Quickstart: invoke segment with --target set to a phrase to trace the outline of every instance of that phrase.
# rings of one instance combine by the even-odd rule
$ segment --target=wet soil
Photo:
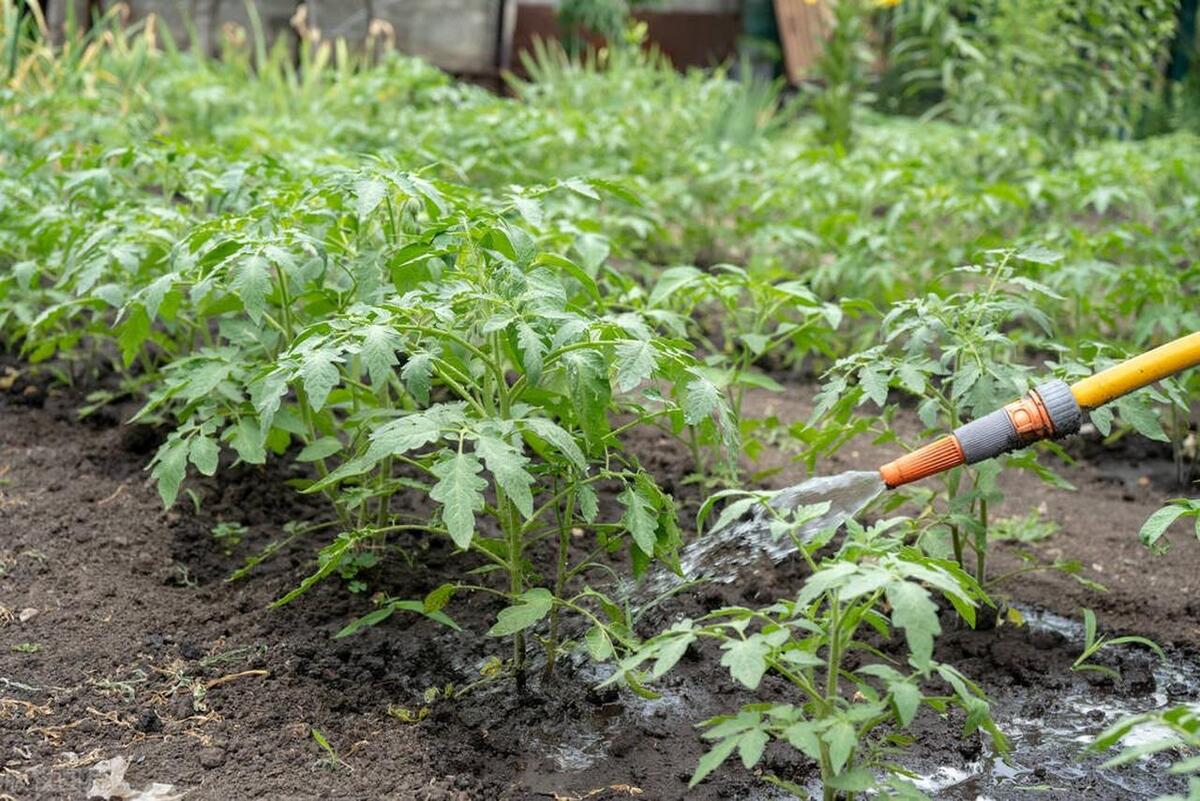
[[[330,639],[348,620],[370,609],[369,591],[419,598],[462,568],[441,543],[413,540],[401,544],[425,566],[417,571],[397,552],[365,576],[371,590],[351,595],[340,581],[327,581],[291,605],[268,612],[266,607],[310,572],[318,539],[294,542],[256,570],[253,580],[229,583],[224,579],[293,520],[319,519],[323,509],[286,486],[291,469],[281,464],[223,471],[218,479],[190,483],[201,503],[164,512],[142,469],[158,438],[154,431],[122,426],[120,407],[78,422],[73,397],[16,383],[0,402],[0,799],[85,798],[99,761],[122,755],[132,763],[125,777],[134,788],[170,782],[189,799],[618,799],[775,799],[759,777],[733,762],[692,792],[686,782],[704,746],[692,724],[751,699],[734,688],[716,653],[694,648],[663,683],[661,700],[646,702],[624,691],[593,689],[603,670],[567,659],[551,681],[533,680],[523,694],[506,682],[484,686],[461,701],[432,703],[420,723],[405,723],[387,710],[419,712],[428,689],[476,682],[489,657],[502,655],[500,643],[481,636],[493,620],[498,605],[483,594],[456,598],[448,610],[469,633],[460,635],[417,616],[400,616],[348,639]],[[1022,476],[1005,476],[1009,515],[1043,504],[1063,530],[1029,549],[1078,558],[1109,593],[1089,593],[1058,573],[1025,577],[1007,592],[1035,624],[975,633],[946,618],[938,658],[956,664],[994,697],[998,721],[1013,732],[1014,754],[1000,761],[979,736],[959,738],[962,720],[921,713],[906,761],[935,798],[1025,799],[1035,787],[1041,799],[1142,798],[1172,787],[1158,762],[1102,773],[1079,755],[1082,720],[1098,731],[1121,710],[1197,700],[1196,648],[1200,645],[1200,542],[1182,535],[1167,558],[1154,558],[1136,542],[1136,529],[1161,501],[1180,492],[1161,483],[1173,468],[1157,449],[1142,454],[1095,452],[1063,471],[1079,492],[1050,491]],[[643,620],[647,632],[679,615],[696,615],[730,602],[761,603],[795,591],[804,577],[794,560],[775,565],[764,558],[741,582],[691,589]],[[1070,672],[1079,648],[1069,624],[1058,618],[1040,619],[1042,608],[1075,619],[1082,604],[1095,609],[1103,627],[1152,636],[1171,647],[1171,671],[1134,648],[1100,657],[1122,673],[1117,681]],[[650,434],[637,445],[644,461],[684,503],[687,520],[702,491],[680,480],[691,470],[684,448]],[[814,780],[812,765],[785,748],[771,746],[763,768],[802,785]],[[807,389],[753,401],[790,420],[802,417]],[[821,466],[824,472],[877,464],[881,453],[862,447]],[[248,533],[228,554],[209,533],[218,521],[245,523]],[[801,474],[781,453],[763,458],[785,469],[770,481],[784,484]],[[788,699],[787,687],[768,680],[757,697]],[[336,759],[316,742],[316,732],[330,744]]]

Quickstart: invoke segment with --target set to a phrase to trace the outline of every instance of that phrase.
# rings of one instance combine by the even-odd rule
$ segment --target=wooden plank
[[[800,83],[808,77],[814,64],[820,56],[833,25],[832,13],[828,3],[837,0],[774,0],[774,4],[787,76],[792,84]]]

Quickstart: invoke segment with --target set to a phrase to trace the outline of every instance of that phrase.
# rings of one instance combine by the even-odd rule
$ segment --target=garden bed
[[[263,610],[311,570],[311,548],[299,544],[260,566],[257,581],[224,583],[245,557],[279,536],[282,523],[320,514],[285,484],[292,461],[236,469],[191,483],[204,502],[198,515],[187,502],[166,513],[142,469],[158,438],[155,432],[118,424],[134,407],[118,407],[77,422],[77,397],[18,382],[0,404],[0,600],[4,607],[0,724],[6,748],[0,798],[82,798],[96,776],[95,763],[123,755],[131,764],[125,777],[134,788],[169,782],[190,799],[372,797],[447,799],[625,798],[666,799],[773,798],[772,789],[733,760],[691,792],[686,784],[705,746],[693,724],[746,702],[712,651],[694,647],[661,686],[661,699],[644,702],[624,689],[594,690],[609,668],[564,662],[549,683],[535,677],[522,695],[507,681],[479,688],[465,701],[434,701],[421,722],[405,723],[387,710],[419,716],[427,688],[469,684],[500,642],[445,629],[419,616],[399,617],[345,640],[330,639],[349,619],[369,609],[368,600],[329,580],[287,608]],[[980,683],[993,702],[993,716],[1014,742],[1011,755],[999,760],[978,735],[964,738],[926,709],[912,727],[915,743],[902,758],[934,798],[1037,798],[1141,798],[1176,789],[1158,761],[1099,771],[1100,757],[1078,757],[1088,737],[1126,712],[1197,699],[1200,541],[1181,541],[1166,559],[1152,556],[1133,535],[1147,515],[1172,494],[1170,453],[1131,442],[1108,450],[1082,440],[1080,463],[1062,470],[1079,492],[1053,491],[1020,474],[1003,476],[1013,514],[1041,505],[1062,531],[1029,547],[1047,558],[1076,557],[1110,592],[1092,593],[1059,573],[1034,573],[1005,588],[1030,623],[972,632],[945,615],[937,655]],[[794,592],[803,580],[802,562],[762,563],[736,584],[698,586],[651,613],[645,622],[651,631],[679,615],[694,616],[730,602],[759,604]],[[1081,605],[1095,609],[1103,627],[1150,636],[1168,648],[1170,665],[1162,666],[1144,649],[1107,649],[1098,659],[1121,672],[1119,680],[1069,670],[1081,649],[1066,618],[1078,620]],[[371,588],[417,599],[455,572],[443,541],[411,542],[422,551],[420,572],[394,558],[370,573]],[[670,440],[643,439],[638,445],[645,463],[692,517],[701,491],[679,480],[691,470],[685,448]],[[815,781],[812,765],[797,753],[774,744],[762,767],[800,785]],[[477,594],[456,600],[450,611],[463,628],[480,633],[501,605]],[[806,412],[808,386],[781,395],[754,395],[751,402],[786,419]],[[848,448],[822,466],[824,472],[875,465],[888,453]],[[245,522],[250,531],[228,554],[215,545],[209,530],[219,521]],[[788,467],[771,481],[782,484],[801,476],[782,453],[763,458]],[[768,679],[756,695],[787,697],[787,688]],[[1012,546],[1002,546],[998,569],[1013,563]],[[314,731],[329,741],[339,764],[318,744]]]

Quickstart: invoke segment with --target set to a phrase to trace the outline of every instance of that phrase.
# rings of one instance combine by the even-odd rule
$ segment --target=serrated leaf
[[[420,404],[428,404],[432,385],[432,373],[434,356],[430,353],[419,353],[409,357],[401,371],[401,377],[408,391]]]
[[[722,647],[724,651],[720,664],[728,668],[732,677],[747,688],[753,690],[757,688],[767,668],[766,658],[772,647],[763,637],[755,636],[745,640],[736,640],[725,643]]]
[[[523,366],[528,376],[530,385],[536,385],[540,380],[542,372],[545,347],[539,334],[526,321],[522,320],[516,323],[517,338],[521,351]]]
[[[923,373],[911,364],[905,362],[900,365],[898,369],[897,374],[903,387],[907,390],[915,395],[919,395],[923,392],[925,385],[925,377]]]
[[[523,593],[516,604],[500,611],[496,622],[487,633],[491,636],[508,636],[533,626],[548,614],[553,604],[553,594],[546,588],[534,588]]]
[[[1169,438],[1163,429],[1156,413],[1137,396],[1126,396],[1117,400],[1116,406],[1122,420],[1130,425],[1140,434],[1150,439],[1164,442],[1168,442]]]
[[[748,770],[753,768],[761,759],[769,739],[768,733],[760,728],[746,732],[738,741],[738,752],[743,765]]]
[[[436,406],[424,412],[413,413],[386,423],[373,431],[370,435],[370,443],[366,456],[368,462],[372,465],[384,457],[402,455],[436,442],[442,434],[445,425],[454,419],[455,414],[444,415],[448,410],[443,406]],[[461,410],[457,416],[461,418]]]
[[[484,503],[483,491],[487,486],[487,481],[478,475],[483,469],[481,462],[474,454],[460,451],[450,455],[434,465],[430,471],[439,479],[430,492],[430,498],[442,505],[442,516],[450,536],[458,548],[465,549],[469,547],[475,531],[475,512],[482,510]]]
[[[398,362],[396,351],[401,345],[400,338],[393,329],[381,324],[373,324],[365,327],[359,352],[359,356],[369,375],[373,387],[380,387],[385,385]]]
[[[886,590],[887,599],[892,608],[892,621],[895,626],[904,629],[908,645],[914,664],[923,667],[929,665],[932,655],[934,638],[942,632],[937,614],[937,607],[925,589],[914,582],[896,581],[889,585]]]
[[[686,393],[684,405],[684,418],[686,423],[690,425],[696,425],[721,408],[723,401],[720,391],[712,382],[702,376],[698,376],[688,383]]]
[[[629,485],[618,497],[618,501],[626,508],[621,523],[630,534],[638,548],[647,556],[653,556],[658,526],[654,504],[642,494],[637,484]]]
[[[241,460],[251,464],[263,464],[266,460],[266,453],[264,445],[265,437],[258,424],[254,419],[247,417],[242,417],[229,430],[229,443]]]
[[[732,754],[739,742],[739,737],[730,737],[720,742],[701,757],[689,782],[689,788],[694,787],[715,770]]]
[[[202,435],[198,435],[191,438],[189,442],[189,459],[199,472],[207,476],[213,476],[216,472],[219,460],[220,448],[216,441],[210,437]]]
[[[1045,265],[1052,265],[1062,260],[1063,255],[1044,246],[1039,244],[1033,244],[1020,249],[1014,254],[1016,258],[1029,262]]]
[[[534,479],[525,468],[529,461],[527,457],[507,442],[495,436],[482,435],[477,438],[475,442],[477,452],[500,487],[514,504],[526,520],[533,516],[533,498],[531,489]]]
[[[859,372],[859,382],[867,397],[877,406],[882,409],[886,404],[888,393],[888,379],[877,369],[868,368]]]
[[[329,350],[319,349],[306,354],[300,370],[300,374],[308,402],[313,411],[321,411],[332,389],[339,383],[340,375],[335,363],[338,359],[337,353]]]
[[[599,511],[597,494],[590,484],[579,484],[576,489],[576,498],[579,506],[580,514],[585,522],[590,523],[595,522]]]
[[[168,439],[157,451],[150,472],[156,483],[158,491],[165,507],[170,508],[176,500],[179,488],[185,476],[189,453],[189,447],[187,442],[178,438]]]
[[[376,209],[386,196],[387,188],[383,182],[376,179],[363,179],[356,182],[354,186],[354,191],[356,198],[356,210],[357,216],[361,220],[367,217]]]
[[[571,435],[559,425],[548,419],[532,417],[522,421],[536,435],[547,442],[564,456],[581,472],[586,472],[587,466],[587,461],[582,450]]]
[[[670,638],[657,652],[657,657],[650,674],[651,680],[656,680],[664,675],[681,659],[689,646],[696,638],[695,634],[685,633]]]
[[[835,723],[827,731],[822,734],[822,739],[828,744],[830,760],[834,773],[841,773],[857,743],[857,734],[853,725],[843,720]]]
[[[266,311],[266,301],[271,289],[271,279],[268,262],[262,256],[252,255],[232,268],[234,273],[229,289],[240,299],[247,314],[255,324],[260,324]]]
[[[617,365],[617,387],[622,392],[629,392],[652,376],[657,366],[657,353],[650,341],[633,341],[619,343],[614,351]]]
[[[524,220],[536,229],[542,227],[543,217],[543,211],[540,203],[536,200],[520,196],[514,196],[512,199],[515,207],[518,211]]]

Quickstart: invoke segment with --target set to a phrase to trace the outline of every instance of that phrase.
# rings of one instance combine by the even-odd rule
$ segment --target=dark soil
[[[250,555],[280,536],[284,522],[320,518],[322,507],[287,488],[288,467],[238,468],[190,485],[201,502],[198,513],[186,499],[166,513],[142,470],[159,437],[153,430],[120,426],[124,408],[77,421],[74,399],[20,379],[0,401],[0,798],[85,798],[96,762],[121,755],[132,762],[126,777],[134,788],[170,782],[189,799],[552,799],[772,799],[761,779],[734,762],[690,793],[686,781],[705,747],[692,724],[751,700],[734,688],[713,652],[695,648],[663,683],[663,699],[647,703],[624,690],[593,690],[603,671],[567,661],[549,683],[534,678],[524,694],[507,682],[485,686],[459,702],[433,702],[424,721],[409,724],[388,713],[389,707],[418,711],[428,688],[470,684],[503,645],[480,635],[490,625],[498,605],[485,595],[457,597],[447,611],[472,634],[458,634],[417,616],[400,616],[348,639],[330,639],[348,620],[371,609],[368,593],[349,594],[340,580],[327,581],[293,604],[270,612],[265,608],[310,572],[318,539],[293,543],[242,583],[224,581]],[[1031,785],[1042,799],[1137,798],[1165,787],[1159,763],[1103,774],[1076,757],[1080,746],[1050,724],[1075,718],[1088,698],[1095,727],[1111,722],[1120,704],[1196,700],[1193,650],[1200,644],[1200,543],[1181,535],[1168,558],[1154,558],[1137,543],[1136,530],[1162,499],[1181,492],[1163,483],[1174,468],[1158,449],[1123,450],[1119,459],[1088,444],[1087,460],[1062,472],[1081,489],[1075,494],[1049,490],[1023,476],[1004,477],[1012,497],[1001,514],[1018,514],[1042,503],[1063,531],[1029,547],[1043,557],[1077,557],[1111,592],[1095,595],[1058,573],[1035,574],[1007,589],[1012,601],[1077,618],[1079,605],[1095,609],[1103,627],[1151,636],[1174,646],[1175,686],[1137,649],[1111,653],[1101,660],[1123,672],[1120,681],[1088,680],[1068,670],[1080,647],[1051,624],[973,632],[946,618],[938,658],[957,665],[996,699],[997,719],[1041,721],[1046,738],[1017,723],[1013,758],[1000,763],[978,735],[960,739],[961,717],[947,722],[926,711],[915,724],[916,744],[904,761],[921,775],[950,774],[950,780],[928,785],[937,798],[1027,799]],[[739,584],[696,588],[645,621],[648,628],[733,601],[759,603],[796,591],[804,575],[793,561],[776,567],[767,563]],[[462,569],[439,542],[405,542],[424,567],[417,571],[397,554],[366,574],[371,589],[416,599]],[[638,446],[645,462],[692,509],[701,491],[678,480],[691,469],[684,448],[650,436]],[[799,784],[813,781],[813,767],[788,749],[772,746],[762,767]],[[227,555],[209,533],[218,521],[244,522],[250,531]],[[830,461],[826,472],[876,463],[881,454],[859,450]],[[783,418],[799,419],[807,392],[799,390],[774,411]],[[757,696],[788,698],[782,683],[767,681]],[[317,731],[333,746],[337,762],[315,741]],[[790,465],[777,482],[797,477]]]

